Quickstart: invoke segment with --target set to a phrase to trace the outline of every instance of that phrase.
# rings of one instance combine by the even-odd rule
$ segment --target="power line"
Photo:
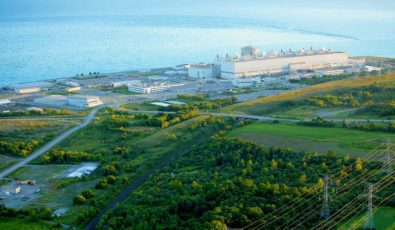
[[[371,151],[367,154],[365,156],[365,160],[366,160],[373,157],[377,152],[377,150],[383,145],[381,144],[377,146],[376,147],[376,148]],[[276,217],[268,222],[265,222],[258,224],[259,225],[252,228],[259,228],[270,224],[277,221],[280,217],[276,216]],[[265,217],[257,220],[243,228],[243,229],[254,226],[257,223],[263,220]],[[280,209],[284,208],[291,208],[297,203],[295,202],[294,204],[290,206],[284,205],[281,207],[280,208]],[[350,170],[354,164],[356,164],[356,162],[353,162],[355,163],[349,165],[346,169],[348,168]],[[314,204],[309,205],[306,209],[301,212],[299,213],[304,213],[303,211],[304,211],[314,205]],[[292,209],[296,209],[302,206],[304,204],[302,203],[296,207]],[[289,210],[285,212],[280,213],[283,215],[286,213],[290,212],[293,210]],[[354,171],[346,176],[347,177],[348,177],[352,174],[357,172],[355,171]],[[292,218],[291,217],[291,221],[297,217],[299,215],[297,215]],[[334,176],[341,173],[339,172],[335,173],[332,175]],[[346,186],[347,188],[351,186],[351,184],[347,184]],[[278,208],[276,211],[272,213],[272,215],[277,211],[279,210]],[[284,226],[285,224],[281,225]],[[302,198],[297,198],[300,199]]]

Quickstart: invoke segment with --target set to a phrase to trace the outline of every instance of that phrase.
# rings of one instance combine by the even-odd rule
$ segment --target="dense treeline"
[[[155,127],[159,127],[164,128],[196,116],[199,114],[199,110],[194,109],[192,110],[187,110],[179,111],[175,113],[159,113],[155,115],[139,114],[129,114],[125,112],[119,112],[115,113],[105,120],[105,124],[107,129],[132,127],[130,126],[137,125]],[[132,120],[136,120],[138,122],[133,123]]]
[[[191,110],[187,110],[169,114],[165,113],[161,113],[149,118],[144,121],[144,124],[148,126],[158,127],[162,127],[163,128],[191,118],[199,115],[199,110],[195,109]]]
[[[47,164],[56,164],[71,163],[75,163],[83,161],[97,161],[101,159],[101,155],[99,154],[93,154],[85,152],[72,151],[56,150],[51,150],[43,156],[43,162]]]
[[[335,127],[348,128],[361,130],[366,131],[371,131],[388,132],[395,133],[395,123],[391,122],[380,123],[365,121],[367,122],[362,122],[354,121],[350,122],[344,119],[342,123],[331,122],[320,117],[316,117],[318,118],[315,118],[310,121],[302,121],[297,123],[300,125],[312,126],[319,127]]]
[[[7,141],[0,141],[0,154],[7,154],[16,156],[25,157],[38,147],[47,142],[53,138],[53,134],[49,134],[42,136],[40,139],[36,140],[34,139],[30,141],[17,141],[13,142]]]
[[[171,111],[192,110],[198,109],[202,110],[206,110],[217,109],[223,106],[231,105],[237,102],[237,101],[236,97],[227,97],[229,98],[224,98],[206,101],[202,101],[198,100],[198,102],[193,102],[182,105],[179,105],[173,104],[166,107],[161,107],[160,110],[163,111]]]
[[[66,109],[58,109],[44,108],[43,111],[33,111],[35,110],[29,111],[14,111],[6,113],[0,113],[0,117],[4,117],[23,116],[37,116],[44,115],[42,116],[55,115],[78,115],[70,110]]]
[[[279,223],[284,223],[289,220],[292,214],[299,213],[308,205],[313,205],[318,201],[311,196],[317,196],[321,193],[323,185],[322,174],[340,172],[341,177],[333,179],[337,185],[350,179],[346,177],[350,172],[366,173],[365,165],[377,163],[368,163],[358,159],[354,167],[349,166],[355,162],[345,157],[338,156],[333,152],[328,152],[327,156],[320,156],[314,153],[295,152],[288,149],[268,148],[244,140],[227,138],[215,135],[197,150],[193,151],[151,178],[124,203],[120,204],[101,221],[101,228],[122,229],[132,225],[134,229],[145,229],[154,226],[158,228],[175,229],[180,228],[203,229],[215,229],[240,228],[270,213],[286,204],[293,203],[302,203],[301,207],[279,217]],[[354,188],[349,192],[357,194],[364,190],[363,186]],[[315,216],[304,226],[309,227],[320,218]],[[295,198],[301,195],[307,196],[302,202]],[[346,196],[345,203],[351,198]],[[267,228],[273,228],[277,225],[271,225]]]

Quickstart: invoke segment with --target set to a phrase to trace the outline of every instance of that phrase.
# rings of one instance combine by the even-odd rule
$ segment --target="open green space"
[[[255,123],[233,130],[228,135],[232,137],[242,137],[260,144],[271,146],[286,147],[301,151],[315,151],[321,153],[325,153],[329,150],[333,150],[344,154],[348,154],[352,157],[362,156],[364,154],[375,148],[379,144],[383,142],[386,137],[395,140],[395,134],[380,132],[370,132],[358,130],[342,128],[322,127],[311,127],[294,124],[278,123],[256,122]]]
[[[47,223],[43,222],[27,221],[26,219],[18,218],[6,218],[2,218],[0,222],[0,229],[9,230],[19,230],[24,229],[35,230],[58,229],[62,229],[60,226],[58,227],[54,224]]]
[[[3,170],[18,162],[19,160],[19,158],[9,156],[5,155],[0,155],[0,170]]]
[[[274,103],[299,100],[308,96],[318,95],[335,90],[346,90],[350,88],[357,88],[371,85],[375,85],[380,84],[382,87],[387,84],[393,84],[395,80],[395,74],[386,74],[384,75],[361,77],[350,79],[346,79],[334,81],[327,82],[300,89],[289,91],[281,94],[265,97],[259,98],[255,100],[247,101],[224,107],[222,109],[223,112],[232,113],[243,113],[260,115],[264,114],[268,114],[264,111],[272,111],[271,104],[269,103]],[[289,109],[289,105],[284,107],[283,104],[284,111]],[[386,98],[382,97],[384,99]]]
[[[28,155],[36,149],[49,141],[62,132],[76,125],[75,121],[71,120],[28,120],[18,119],[14,120],[8,119],[0,120],[0,154],[15,156],[20,157],[24,157]]]
[[[375,213],[373,217],[374,221],[375,229],[380,230],[391,230],[395,229],[395,207],[379,207],[378,210],[374,209]],[[362,229],[366,219],[366,214],[364,213],[354,218],[350,221],[339,227],[339,230],[354,229]]]
[[[128,110],[142,110],[151,111],[155,111],[159,110],[160,106],[154,105],[150,103],[152,102],[144,102],[142,103],[128,103],[120,106],[120,108]]]

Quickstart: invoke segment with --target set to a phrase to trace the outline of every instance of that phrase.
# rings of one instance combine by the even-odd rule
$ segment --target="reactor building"
[[[258,48],[252,46],[248,46],[241,49],[241,56],[231,57],[217,57],[221,67],[221,78],[231,80],[242,78],[278,74],[287,74],[302,70],[317,70],[339,68],[345,68],[350,65],[348,55],[346,52],[342,52],[323,49],[318,50],[314,50],[311,48],[307,50],[303,49],[296,51],[289,50],[285,51],[281,50],[280,52],[260,53]]]

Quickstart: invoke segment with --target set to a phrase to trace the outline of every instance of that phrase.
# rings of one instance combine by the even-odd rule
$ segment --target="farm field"
[[[379,207],[375,214],[374,215],[374,220],[375,228],[379,230],[390,230],[395,229],[395,208],[393,207]],[[356,217],[351,221],[340,227],[339,230],[356,229],[362,229],[364,223],[366,219],[366,217],[365,213],[363,213]]]
[[[382,142],[384,137],[395,140],[395,134],[375,132],[370,132],[350,129],[340,128],[318,127],[309,127],[293,124],[281,123],[277,124],[273,123],[258,122],[230,131],[229,136],[234,137],[239,137],[247,139],[263,145],[288,148],[288,147],[298,151],[316,151],[320,153],[326,153],[329,149],[344,154],[348,154],[352,157],[362,156],[366,153],[375,148],[378,144]]]

